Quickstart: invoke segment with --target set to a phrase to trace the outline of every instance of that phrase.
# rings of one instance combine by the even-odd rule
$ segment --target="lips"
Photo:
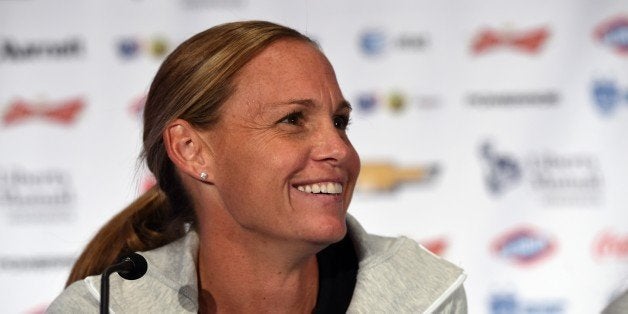
[[[335,182],[322,182],[318,183],[315,183],[303,185],[296,185],[295,188],[302,192],[314,194],[339,194],[343,192],[343,188],[342,184]]]

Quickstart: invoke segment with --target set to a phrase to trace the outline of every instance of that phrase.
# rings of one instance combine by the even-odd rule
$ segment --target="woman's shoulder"
[[[362,305],[365,310],[374,307],[384,310],[407,310],[411,311],[441,308],[445,306],[451,306],[466,311],[466,301],[462,284],[466,278],[464,271],[456,265],[430,252],[415,241],[406,237],[386,237],[369,234],[364,230],[354,218],[349,216],[348,221],[349,228],[359,259],[359,268],[353,305]]]
[[[112,310],[122,308],[126,310],[135,309],[140,313],[152,309],[158,312],[164,309],[175,309],[180,312],[194,312],[197,306],[196,275],[195,261],[198,243],[198,237],[195,232],[191,231],[182,238],[156,249],[138,253],[147,259],[148,269],[144,276],[136,280],[126,280],[116,274],[112,274],[110,278],[110,306]],[[96,312],[100,306],[100,275],[95,275],[75,282],[66,288],[53,302],[47,309],[47,313],[73,313]]]
[[[99,307],[99,299],[95,297],[92,291],[90,291],[89,287],[84,280],[80,280],[73,283],[64,290],[49,306],[46,311],[46,313],[84,313],[97,311]]]

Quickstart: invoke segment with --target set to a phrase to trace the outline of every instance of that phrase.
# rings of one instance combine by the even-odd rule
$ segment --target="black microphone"
[[[119,262],[106,268],[101,277],[101,287],[100,310],[101,314],[109,312],[108,306],[109,300],[109,277],[112,273],[117,272],[123,278],[127,280],[135,280],[140,278],[147,272],[147,262],[144,257],[136,253],[131,253],[122,257]]]

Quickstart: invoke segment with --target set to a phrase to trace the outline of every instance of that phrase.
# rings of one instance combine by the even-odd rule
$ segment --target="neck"
[[[318,289],[318,266],[316,256],[327,244],[287,239],[245,228],[235,221],[231,215],[224,208],[222,203],[216,201],[219,197],[208,197],[206,192],[191,198],[203,200],[194,204],[199,223],[197,229],[200,239],[197,265],[198,271],[199,309],[203,313],[311,313],[316,304]]]
[[[311,313],[316,303],[318,288],[318,266],[315,254],[298,257],[283,255],[258,254],[247,246],[243,247],[229,243],[222,243],[211,237],[202,236],[198,257],[199,309],[201,313],[252,313],[276,312],[283,313]]]
[[[311,313],[315,305],[318,292],[318,268],[316,253],[325,247],[321,244],[315,244],[267,236],[239,227],[230,220],[230,216],[218,211],[213,211],[210,217],[202,217],[203,211],[199,216],[199,221],[212,221],[207,224],[199,224],[198,229],[200,241],[197,266],[198,267],[199,309],[206,313],[262,313],[266,312],[281,313]]]

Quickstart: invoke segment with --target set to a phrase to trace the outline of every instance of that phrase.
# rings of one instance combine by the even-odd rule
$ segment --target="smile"
[[[338,194],[342,193],[343,188],[340,183],[328,182],[324,182],[322,183],[318,183],[306,185],[300,185],[295,187],[299,190],[306,193],[319,194]]]

